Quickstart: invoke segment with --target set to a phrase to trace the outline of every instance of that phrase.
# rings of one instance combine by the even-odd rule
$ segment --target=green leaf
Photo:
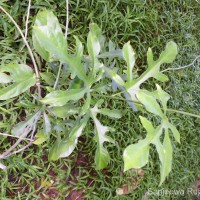
[[[12,78],[8,75],[4,73],[1,73],[0,71],[0,83],[10,83],[12,80]]]
[[[77,36],[74,36],[74,37],[76,41],[76,56],[80,58],[78,59],[82,59],[83,53],[84,48],[81,42]]]
[[[158,61],[162,64],[163,63],[172,63],[176,57],[176,56],[178,52],[177,46],[176,43],[173,42],[173,41],[169,41],[171,42],[168,42],[166,46],[164,51],[161,53]]]
[[[93,23],[91,24],[90,25],[90,31],[87,38],[87,46],[88,52],[90,56],[94,63],[94,59],[95,60],[97,55],[101,52],[100,51],[101,46],[100,48],[99,38],[101,34],[101,31],[97,24]]]
[[[44,60],[49,62],[54,61],[53,55],[49,55],[51,54],[43,48],[40,44],[38,40],[35,36],[34,32],[33,31],[32,38],[34,48],[36,51]]]
[[[123,55],[125,60],[127,64],[127,80],[129,83],[132,79],[132,72],[135,62],[135,52],[133,50],[132,46],[130,45],[130,41],[126,43],[123,47]]]
[[[39,145],[45,142],[47,139],[44,133],[42,132],[40,132],[36,134],[35,137],[36,139],[33,143],[33,144],[38,145]]]
[[[69,89],[78,89],[83,88],[84,84],[84,82],[78,78],[76,76],[71,82],[69,86]]]
[[[69,136],[62,140],[57,140],[56,142],[51,149],[49,155],[49,160],[51,161],[55,161],[59,159],[60,158],[69,156],[72,153],[76,146],[78,141],[78,137],[80,137],[82,133],[82,132],[86,125],[89,118],[90,117],[86,115],[82,120],[78,121],[76,125],[71,129]]]
[[[155,74],[157,75],[153,77],[159,81],[164,82],[165,82],[169,80],[169,79],[165,74],[158,72],[160,73]]]
[[[15,125],[11,132],[13,135],[18,136],[18,137],[23,135],[23,137],[24,137],[28,136],[23,134],[25,133],[27,128],[31,129],[29,130],[33,129],[34,126],[36,121],[37,121],[40,116],[41,112],[42,111],[39,111],[29,117],[28,118],[26,121],[19,122],[16,126]]]
[[[50,149],[48,157],[49,162],[50,161],[55,161],[59,159],[58,154],[58,150],[60,143],[60,139],[57,139],[56,141]]]
[[[44,125],[43,124],[44,129],[44,133],[46,137],[46,138],[50,138],[49,137],[51,133],[51,123],[48,116],[44,110],[43,115],[44,123],[43,121]]]
[[[166,129],[165,136],[164,140],[163,145],[161,144],[159,140],[157,140],[156,144],[156,148],[159,155],[159,158],[161,162],[160,171],[161,171],[161,175],[160,186],[164,181],[165,179],[169,174],[171,170],[172,166],[172,152],[173,152],[171,143],[168,132],[168,129]]]
[[[149,153],[149,144],[148,140],[144,139],[145,140],[140,140],[138,143],[129,145],[124,151],[123,155],[124,163],[124,171],[126,171],[132,168],[134,168],[138,169],[146,165],[148,161]]]
[[[147,55],[147,59],[148,67],[150,67],[151,68],[154,64],[155,63],[153,59],[153,53],[151,48],[148,48]]]
[[[105,108],[101,108],[103,109],[98,109],[98,111],[97,112],[101,114],[106,115],[109,117],[113,118],[117,118],[118,119],[122,117],[122,112],[119,110],[114,109],[112,110]]]
[[[14,83],[6,87],[0,89],[0,100],[4,100],[15,97],[26,91],[31,87],[35,85],[36,81],[36,79],[35,74],[34,74],[32,69],[28,66],[23,64],[10,64],[0,68],[0,73],[6,72],[10,73],[10,76],[5,79],[5,76],[4,79],[4,83],[6,80],[10,82],[12,81]]]
[[[87,92],[87,97],[84,103],[84,104],[81,109],[80,116],[81,116],[87,113],[90,107],[91,101],[91,97],[90,92]]]
[[[172,132],[175,139],[179,144],[180,142],[180,133],[179,132],[173,124],[169,123],[168,126],[168,127]]]
[[[54,91],[50,93],[44,98],[41,100],[40,101],[44,104],[48,104],[52,106],[62,106],[66,104],[67,102],[71,100],[76,101],[82,98],[83,98],[84,95],[86,91],[87,90],[83,88],[81,89],[73,89],[65,91],[57,90],[59,91]]]
[[[106,71],[110,77],[116,84],[120,86],[124,86],[125,84],[125,83],[121,77],[116,73],[112,70],[108,69],[110,68],[105,68]]]
[[[97,56],[97,58],[117,58],[115,57],[119,58],[123,58],[122,50],[121,49],[117,49],[112,51],[102,53]]]
[[[88,121],[89,117],[86,115],[82,120],[78,121],[78,123],[74,126],[70,132],[69,137],[67,137],[62,141],[61,141],[57,150],[58,152],[58,158],[67,157],[72,153],[76,146],[78,141],[78,138],[81,136],[82,132],[86,125]]]
[[[94,121],[95,126],[95,130],[96,134],[95,139],[97,143],[97,149],[95,155],[95,159],[96,169],[99,170],[105,168],[108,164],[110,160],[110,157],[108,152],[104,147],[103,145],[105,141],[109,142],[113,142],[113,140],[105,134],[112,129],[108,128],[110,127],[105,126],[104,127],[96,117],[96,113],[91,108],[92,117]]]
[[[163,114],[161,109],[155,98],[154,98],[150,92],[143,90],[142,90],[138,92],[137,95],[138,100],[144,105],[147,110],[148,111],[152,113],[161,116],[159,117],[163,117]]]
[[[33,44],[36,50],[40,55],[41,57],[47,61],[52,61],[59,60],[64,63],[66,61],[67,49],[67,43],[57,18],[53,13],[52,11],[46,10],[42,10],[44,11],[39,11],[36,17],[35,23],[33,27]]]
[[[170,95],[164,91],[162,89],[158,84],[156,84],[158,97],[162,104],[164,111],[166,111],[167,107],[167,102],[170,98]]]
[[[147,118],[140,116],[139,117],[141,122],[143,126],[147,132],[147,137],[149,141],[151,140],[154,135],[155,131],[155,130],[152,124]]]
[[[74,37],[76,40],[76,51],[74,55],[68,55],[66,58],[65,62],[69,65],[70,71],[74,78],[76,76],[83,81],[87,85],[89,81],[87,76],[86,74],[86,70],[83,63],[82,64],[83,54],[83,49],[84,49],[82,44],[78,37],[74,36]]]
[[[98,60],[97,56],[99,55],[101,48],[100,41],[100,37],[102,37],[101,29],[99,28],[97,24],[93,23],[91,23],[90,26],[90,31],[87,38],[87,47],[89,55],[92,61],[93,67],[93,75],[102,67],[101,63]]]
[[[40,74],[42,78],[48,85],[53,86],[55,82],[55,75],[54,77],[53,73],[47,72],[42,72],[44,73],[40,73]]]
[[[56,106],[51,108],[50,111],[54,116],[61,118],[65,118],[69,116],[69,115],[73,115],[79,113],[80,110],[81,109],[76,106],[72,104],[67,104],[63,106],[60,106],[56,107]]]
[[[170,42],[168,43],[167,44],[165,50],[162,52],[158,60],[154,61],[153,58],[153,54],[151,48],[148,49],[147,56],[148,67],[146,71],[138,78],[133,80],[129,83],[126,83],[125,87],[128,93],[131,95],[133,101],[134,99],[136,95],[136,94],[140,89],[141,84],[148,80],[148,79],[152,77],[159,80],[164,81],[165,81],[168,79],[166,75],[161,74],[160,70],[160,66],[164,63],[171,63],[175,58],[177,54],[177,46],[174,42]]]

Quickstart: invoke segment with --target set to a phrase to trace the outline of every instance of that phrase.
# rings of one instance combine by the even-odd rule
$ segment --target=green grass
[[[63,199],[73,190],[84,189],[85,199],[103,200],[114,199],[124,200],[141,199],[149,188],[155,191],[162,188],[167,189],[185,190],[193,184],[193,182],[200,179],[199,158],[200,121],[193,118],[171,113],[170,118],[177,127],[181,134],[181,144],[174,143],[173,147],[174,151],[172,172],[162,186],[158,187],[160,177],[159,172],[159,162],[155,149],[151,149],[150,162],[144,168],[145,173],[144,178],[138,188],[129,195],[117,196],[115,190],[120,186],[128,181],[131,175],[127,173],[123,174],[123,166],[122,153],[126,146],[137,141],[145,136],[145,132],[138,119],[139,113],[135,113],[122,101],[105,98],[105,105],[114,107],[125,111],[125,116],[119,120],[112,120],[100,116],[101,122],[106,125],[112,125],[116,130],[112,135],[116,142],[115,146],[107,144],[108,149],[111,156],[111,161],[107,169],[100,171],[94,170],[94,156],[96,145],[93,136],[93,124],[87,127],[85,133],[81,138],[75,152],[69,157],[53,163],[46,160],[50,143],[39,146],[32,146],[23,153],[11,157],[4,162],[9,166],[6,172],[0,171],[1,185],[0,199],[4,200],[11,199],[40,199],[40,193],[48,194],[50,181],[54,180],[52,186],[59,194],[58,199]],[[74,42],[73,35],[80,35],[81,41],[85,43],[88,31],[89,22],[95,22],[101,27],[106,37],[120,47],[129,39],[137,54],[137,71],[142,72],[146,67],[146,52],[148,47],[152,47],[158,56],[168,41],[173,40],[179,45],[179,53],[173,66],[185,65],[191,62],[200,52],[199,26],[200,12],[200,4],[198,0],[149,1],[137,0],[101,0],[97,1],[91,0],[71,0],[69,4],[69,34],[68,39],[69,47]],[[172,96],[168,107],[198,114],[200,110],[200,95],[199,62],[196,62],[195,66],[184,70],[167,72],[171,81],[162,85]],[[30,59],[20,36],[10,21],[1,12],[0,23],[0,61],[2,65],[13,60],[30,63]],[[65,1],[45,0],[34,0],[31,11],[30,28],[38,9],[51,8],[59,18],[64,30],[65,24]],[[13,1],[1,1],[0,4],[9,11],[21,27],[25,27],[25,20],[27,5],[27,1],[16,1],[13,6]],[[23,110],[17,109],[14,103],[10,102],[5,109],[13,114],[11,115],[1,110],[3,118],[0,122],[1,132],[8,132],[19,118],[19,114]],[[0,136],[0,152],[9,147],[11,139]],[[172,197],[165,196],[159,199],[192,199],[190,197],[176,196]],[[152,89],[155,88],[155,80],[151,80],[144,86]],[[50,66],[45,66],[42,62],[40,68],[44,67],[51,71]],[[31,43],[31,27],[28,39]],[[150,196],[149,199],[158,199],[156,196]],[[144,113],[146,115],[156,121],[151,115]],[[123,63],[119,63],[123,70]],[[25,94],[22,98],[29,98]],[[80,156],[84,158],[80,163]],[[40,186],[43,179],[44,186]]]

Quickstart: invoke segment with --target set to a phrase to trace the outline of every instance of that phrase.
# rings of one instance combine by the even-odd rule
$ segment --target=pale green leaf
[[[10,73],[9,80],[10,78],[9,82],[13,82],[14,83],[6,87],[0,89],[0,100],[4,100],[15,97],[26,91],[32,86],[34,86],[36,82],[36,78],[34,72],[33,74],[33,70],[28,66],[23,64],[10,64],[0,68],[0,73],[6,72]],[[8,77],[7,80],[8,82]],[[4,80],[5,82],[5,79]]]
[[[124,165],[124,171],[126,171],[132,168],[134,168],[138,169],[146,165],[148,161],[149,153],[149,144],[148,140],[147,140],[143,139],[145,140],[140,140],[138,143],[129,145],[124,151],[123,155]]]
[[[172,132],[175,139],[179,144],[180,142],[180,133],[179,132],[173,124],[169,123],[168,126],[168,127]]]
[[[33,27],[33,43],[36,50],[46,61],[50,61],[59,60],[64,63],[66,61],[67,49],[67,43],[57,18],[53,13],[52,11],[44,10],[43,11],[39,11],[36,17],[35,23]]]
[[[83,120],[78,121],[76,125],[72,128],[69,134],[65,139],[61,140],[57,140],[57,141],[53,146],[50,151],[49,155],[49,159],[50,161],[54,161],[58,159],[63,157],[67,157],[72,153],[76,146],[78,141],[78,138],[81,136],[82,132],[86,125],[89,118],[87,115],[82,119]]]
[[[164,91],[162,89],[158,84],[156,84],[158,97],[162,104],[164,111],[166,111],[167,107],[167,102],[170,98],[170,95]]]
[[[109,69],[110,68],[105,68],[106,71],[110,77],[116,84],[120,86],[124,86],[125,84],[125,83],[121,77],[115,72],[114,71]]]
[[[174,42],[171,42],[167,43],[165,50],[162,52],[158,60],[154,61],[153,58],[153,54],[151,48],[148,49],[147,56],[148,67],[146,71],[138,78],[133,80],[129,83],[126,83],[125,87],[128,93],[131,95],[133,101],[134,99],[136,95],[136,94],[140,89],[141,84],[148,80],[148,79],[152,77],[159,80],[164,81],[168,80],[167,79],[167,77],[160,72],[160,66],[164,63],[171,63],[175,58],[177,54],[177,46]]]
[[[137,95],[138,100],[144,105],[147,110],[148,111],[152,113],[161,116],[159,117],[163,117],[163,114],[161,109],[155,98],[154,98],[150,92],[143,90],[142,90],[138,92]]]
[[[147,132],[147,137],[149,140],[152,139],[153,134],[154,136],[155,130],[152,124],[147,118],[140,116],[139,117],[141,122],[143,126]]]
[[[76,56],[80,58],[78,59],[82,59],[83,53],[84,48],[81,42],[77,36],[74,36],[74,37],[76,40]]]
[[[34,32],[32,35],[32,39],[34,48],[36,51],[44,60],[49,62],[54,61],[53,55],[52,55],[47,51],[46,50],[46,49],[41,46],[38,40],[39,39],[36,39]]]
[[[65,157],[67,157],[72,153],[76,146],[78,141],[78,138],[81,136],[82,132],[86,125],[89,118],[87,115],[81,120],[79,121],[78,122],[71,130],[69,136],[65,138],[65,139],[61,141],[57,150],[59,159],[60,158]]]
[[[97,58],[115,58],[115,57],[119,58],[123,58],[122,50],[121,49],[117,49],[112,51],[102,53],[97,56]]]
[[[158,73],[153,77],[156,79],[162,82],[165,82],[169,80],[169,79],[165,74],[158,72],[160,73]]]
[[[109,116],[109,117],[113,118],[117,118],[118,119],[122,117],[122,112],[119,110],[114,109],[112,110],[105,108],[101,108],[103,109],[98,109],[98,113]]]
[[[61,118],[65,118],[69,116],[70,115],[71,115],[79,113],[80,110],[81,109],[76,106],[72,104],[67,104],[63,106],[58,106],[58,107],[56,106],[51,108],[50,111],[51,112],[52,112],[54,116]]]
[[[51,132],[51,123],[49,118],[45,111],[43,113],[43,117],[44,121],[43,124],[44,122],[43,128],[44,126],[43,130],[44,128],[44,133],[47,138],[50,136]]]
[[[100,52],[100,47],[99,38],[101,34],[101,31],[97,24],[93,23],[91,24],[90,25],[90,31],[87,38],[87,46],[88,52],[90,56],[93,61],[97,58],[96,57]]]
[[[95,111],[93,112],[91,108],[92,119],[93,118],[95,126],[95,130],[96,134],[95,138],[97,143],[97,149],[95,155],[95,159],[96,169],[100,170],[101,169],[105,168],[108,164],[110,160],[110,157],[107,150],[103,147],[104,142],[113,142],[113,140],[106,135],[106,131],[107,132],[111,130],[109,127],[105,126],[104,127],[96,117],[96,115]]]
[[[130,41],[126,43],[123,47],[123,56],[127,64],[127,80],[129,83],[132,79],[132,73],[134,72],[132,72],[135,62],[135,52],[133,50],[132,46],[130,45]]]
[[[87,90],[83,88],[81,89],[73,89],[65,91],[57,90],[59,91],[54,91],[45,96],[41,101],[42,103],[51,105],[52,106],[62,106],[66,104],[67,102],[71,100],[76,101],[82,98],[83,98],[84,95],[86,91]]]
[[[147,55],[147,59],[148,67],[150,67],[150,68],[154,65],[153,54],[153,53],[151,48],[148,48]]]
[[[108,164],[110,160],[110,156],[107,150],[107,148],[106,150],[103,146],[97,145],[97,148],[95,154],[95,159],[96,169],[98,170],[105,169],[103,168],[107,167]]]
[[[172,166],[172,154],[173,152],[170,138],[169,137],[168,130],[166,130],[165,134],[164,143],[163,141],[163,146],[160,146],[159,149],[162,148],[163,148],[162,151],[160,151],[159,155],[161,163],[161,175],[160,186],[164,181],[165,179],[169,174],[171,170]],[[157,149],[157,146],[156,147]]]
[[[87,97],[84,104],[81,109],[81,113],[80,114],[81,116],[87,113],[90,107],[91,101],[91,97],[90,92],[87,92]]]
[[[0,83],[10,83],[12,80],[12,78],[8,75],[4,73],[1,73],[0,71]]]
[[[36,139],[33,143],[33,144],[38,145],[39,145],[45,142],[47,139],[44,133],[42,132],[40,132],[36,134],[35,137]]]
[[[102,36],[101,30],[96,23],[91,23],[90,26],[90,31],[87,38],[87,47],[90,58],[92,60],[93,70],[92,69],[93,76],[102,66],[102,65],[98,60],[97,56],[99,55],[101,48],[100,39]]]
[[[160,54],[159,61],[161,64],[164,63],[172,63],[176,57],[176,56],[178,52],[177,46],[176,43],[173,42],[173,41],[169,41],[171,42],[168,42],[166,46],[164,51]]]

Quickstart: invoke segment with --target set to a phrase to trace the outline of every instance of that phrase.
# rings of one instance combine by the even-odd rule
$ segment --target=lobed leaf
[[[95,135],[95,139],[97,143],[97,149],[95,155],[95,161],[96,169],[99,170],[105,168],[108,164],[110,160],[110,157],[108,152],[104,147],[103,145],[105,141],[109,142],[113,142],[113,140],[106,135],[106,131],[107,132],[110,130],[109,127],[103,126],[96,117],[96,113],[91,110],[93,120],[94,120],[96,136]]]
[[[170,138],[169,137],[168,130],[166,130],[164,140],[163,145],[159,142],[161,141],[157,141],[156,146],[157,151],[159,155],[159,158],[161,162],[160,170],[161,172],[161,176],[160,185],[161,185],[169,174],[171,170],[172,166],[172,152],[173,152]]]
[[[135,52],[133,50],[132,46],[130,45],[130,41],[126,43],[123,47],[123,56],[127,64],[127,81],[130,82],[132,81],[132,72],[135,62]]]
[[[149,153],[149,141],[145,139],[144,140],[140,140],[138,143],[129,145],[124,151],[123,155],[124,165],[124,171],[126,171],[132,168],[134,168],[138,169],[146,165],[148,161]]]
[[[143,90],[142,90],[138,92],[137,95],[138,100],[145,106],[146,110],[161,117],[161,118],[163,117],[163,113],[159,105],[156,100],[152,95],[150,92]]]
[[[0,89],[0,100],[4,100],[15,97],[26,91],[31,87],[35,85],[36,81],[36,79],[35,75],[33,71],[29,66],[22,64],[10,64],[0,68],[0,73],[4,75],[1,81],[5,83],[8,83],[13,82],[13,84],[9,85],[6,87]],[[4,74],[5,71],[6,72],[10,73],[10,75]]]
[[[87,114],[82,120],[78,121],[76,125],[71,129],[69,136],[62,140],[57,140],[56,142],[51,149],[49,155],[49,160],[52,161],[58,160],[58,159],[63,157],[67,157],[72,153],[76,146],[78,141],[78,138],[81,136],[82,132],[86,125],[89,118]]]
[[[86,89],[82,88],[80,89],[73,89],[65,91],[57,90],[59,91],[54,91],[45,96],[44,98],[40,100],[43,104],[48,104],[52,106],[64,106],[67,102],[71,100],[76,101],[82,98],[83,98],[84,95],[86,91]]]
[[[59,60],[63,62],[67,61],[66,60],[67,50],[67,43],[63,33],[60,26],[59,22],[57,18],[53,13],[52,11],[46,10],[41,10],[43,11],[39,11],[36,17],[35,23],[33,27],[33,43],[34,47],[39,54],[44,60],[48,61],[52,61]]]
[[[172,132],[175,139],[179,144],[180,142],[180,133],[179,132],[173,124],[169,123],[168,126],[168,127]]]

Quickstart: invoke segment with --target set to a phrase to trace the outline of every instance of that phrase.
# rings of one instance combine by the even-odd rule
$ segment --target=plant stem
[[[183,111],[176,110],[172,109],[167,109],[168,112],[172,112],[186,115],[193,117],[200,118],[200,115],[198,115],[190,113]]]
[[[31,59],[32,60],[35,71],[35,73],[37,80],[36,84],[38,88],[38,96],[40,100],[41,97],[41,89],[39,80],[40,76],[39,72],[34,56],[32,51],[23,33],[22,32],[22,31],[18,25],[9,13],[1,6],[0,5],[0,10],[2,10],[9,18],[13,23],[19,32],[27,48],[30,55]]]
[[[199,55],[192,61],[193,62],[185,66],[181,66],[177,68],[168,68],[164,70],[161,71],[161,73],[168,71],[173,71],[182,69],[187,68],[191,66],[194,66],[194,64],[196,61],[197,60],[200,58],[200,55]]]
[[[25,40],[27,38],[28,32],[28,26],[30,13],[31,1],[32,0],[29,0],[27,11],[26,25],[24,26],[26,27],[25,30]]]
[[[31,139],[25,138],[20,137],[12,135],[5,133],[1,133],[0,131],[0,135],[14,138],[18,138],[19,140],[19,138],[24,140],[33,141]]]
[[[136,104],[142,105],[144,104],[142,104],[138,101],[131,100],[125,99],[118,97],[113,97],[112,95],[108,96],[110,95],[95,94],[91,94],[94,96],[98,96],[107,98],[119,100],[132,102]],[[172,109],[168,109],[165,111],[170,112],[172,112],[182,114],[193,117],[198,118],[200,118],[200,115],[198,115],[190,113],[183,111],[176,110]]]
[[[10,154],[15,147],[23,140],[24,136],[28,134],[31,130],[31,128],[29,127],[27,127],[23,134],[21,136],[21,138],[20,138],[16,141],[14,145],[13,145],[2,154],[0,156],[1,159],[5,159],[6,158],[8,154]]]
[[[126,101],[132,102],[137,104],[141,104],[142,105],[139,101],[130,100],[118,97],[116,97],[112,95],[108,96],[110,95],[95,94],[91,94],[94,96],[98,96],[112,99]],[[115,94],[114,93],[114,95],[115,95]]]

